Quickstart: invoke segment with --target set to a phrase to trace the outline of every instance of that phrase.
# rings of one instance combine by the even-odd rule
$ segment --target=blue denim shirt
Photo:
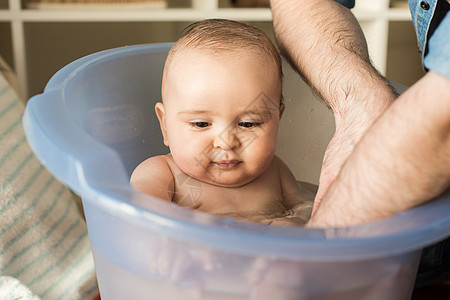
[[[425,56],[423,62],[424,66],[427,70],[431,70],[450,78],[450,13],[447,13],[434,32],[429,38],[428,42],[425,46],[428,48],[424,50]]]
[[[419,50],[421,53],[424,67],[428,70],[432,70],[450,78],[450,13],[446,14],[430,37],[429,32],[431,22],[435,14],[438,0],[428,0],[424,1],[420,0],[409,0],[409,6],[418,41]],[[335,0],[349,8],[353,8],[355,4],[355,0]]]
[[[415,28],[418,41],[419,50],[422,55],[422,60],[423,60],[426,47],[427,43],[427,33],[437,4],[437,0],[419,1],[421,0],[408,0],[413,23]],[[422,1],[424,4],[421,5]]]
[[[342,4],[348,8],[353,8],[355,4],[355,0],[335,0],[338,2]]]

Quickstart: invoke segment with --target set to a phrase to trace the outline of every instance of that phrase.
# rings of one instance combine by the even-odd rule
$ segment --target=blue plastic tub
[[[450,235],[450,197],[442,197],[422,206],[388,219],[355,227],[318,230],[260,225],[234,221],[229,218],[218,217],[182,208],[137,192],[129,185],[129,176],[136,165],[149,156],[168,152],[162,143],[159,126],[153,111],[154,103],[160,99],[160,86],[163,63],[170,44],[153,44],[114,49],[94,54],[73,62],[58,72],[49,82],[43,94],[34,97],[29,101],[24,118],[25,130],[31,146],[46,167],[62,181],[82,196],[102,299],[359,299],[410,299],[421,250],[428,245]]]

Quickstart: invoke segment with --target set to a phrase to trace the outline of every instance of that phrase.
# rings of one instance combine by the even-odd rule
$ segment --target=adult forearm
[[[308,225],[314,227],[352,225],[388,217],[422,203],[438,195],[449,187],[450,179],[450,80],[436,73],[430,72],[400,97],[370,129],[355,149],[347,161],[338,177],[323,199],[320,206]]]
[[[318,93],[325,102],[334,111],[338,127],[341,118],[345,118],[354,110],[354,114],[375,114],[374,119],[395,98],[391,88],[370,63],[366,42],[362,30],[353,14],[346,8],[333,0],[271,0],[274,26],[277,41],[282,52],[298,70],[304,78]]]
[[[326,150],[322,167],[319,183],[319,188],[314,204],[314,212],[319,207],[323,196],[334,181],[342,166],[361,138],[375,121],[395,99],[395,94],[390,86],[370,63],[366,42],[362,30],[353,14],[346,8],[333,0],[271,0],[276,37],[281,50],[293,65],[333,111],[336,126],[336,131]]]

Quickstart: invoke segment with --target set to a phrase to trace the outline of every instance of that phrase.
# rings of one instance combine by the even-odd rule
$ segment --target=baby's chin
[[[205,177],[201,177],[191,176],[200,181],[208,184],[220,187],[227,188],[236,188],[241,187],[251,182],[256,178],[259,177],[256,175],[254,176],[239,177],[227,176]]]
[[[241,187],[253,181],[260,176],[263,172],[263,170],[257,169],[250,169],[242,163],[237,166],[229,168],[224,168],[216,166],[213,162],[206,167],[186,168],[182,165],[178,165],[181,171],[193,178],[203,183],[225,188],[236,188]]]

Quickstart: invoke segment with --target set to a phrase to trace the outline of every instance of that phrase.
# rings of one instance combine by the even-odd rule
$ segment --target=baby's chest
[[[267,215],[284,211],[285,209],[282,203],[282,198],[280,186],[273,183],[257,184],[236,188],[225,188],[203,183],[195,180],[186,180],[183,184],[179,184],[176,188],[176,192],[173,198],[173,202],[181,206],[199,210],[210,213],[220,215],[237,214],[250,215],[255,214],[260,215],[262,214]]]

